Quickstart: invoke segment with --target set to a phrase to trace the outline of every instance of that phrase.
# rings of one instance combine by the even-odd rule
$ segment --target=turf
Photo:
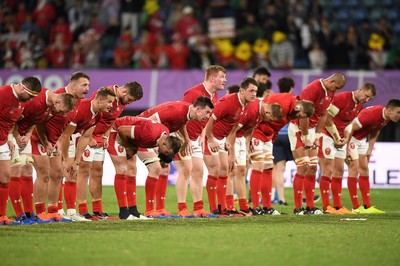
[[[256,265],[398,265],[400,258],[400,221],[399,190],[392,189],[380,190],[376,189],[371,191],[371,195],[378,208],[386,210],[388,214],[376,215],[357,215],[356,218],[365,217],[367,221],[340,221],[340,218],[351,216],[296,216],[292,214],[293,206],[273,206],[289,215],[234,218],[206,219],[158,219],[150,221],[103,221],[84,223],[63,223],[27,226],[0,226],[0,238],[3,245],[0,249],[1,265],[119,265]],[[118,211],[113,187],[105,187],[103,192],[104,209],[111,215],[116,216]],[[174,187],[168,187],[167,209],[176,213],[176,199]],[[138,202],[143,202],[143,187],[138,187]],[[344,204],[349,208],[348,191],[343,190]],[[287,201],[292,202],[292,189],[286,189]],[[14,213],[9,205],[9,214]],[[189,200],[187,205],[191,208],[192,204]]]

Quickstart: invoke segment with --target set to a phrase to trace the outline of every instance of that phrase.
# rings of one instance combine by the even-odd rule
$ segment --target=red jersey
[[[20,102],[17,95],[12,87],[14,85],[6,85],[0,87],[0,93],[1,97],[0,104],[0,145],[6,144],[8,135],[16,122],[21,117],[25,104]]]
[[[104,133],[108,130],[111,125],[121,114],[125,106],[118,99],[118,97],[116,97],[113,103],[113,105],[109,112],[102,112],[102,117],[98,123],[97,123],[92,137],[98,144],[102,144],[102,137]],[[106,87],[112,90],[116,95],[117,91],[118,85],[113,85]],[[94,93],[91,98],[92,99],[96,98],[95,97],[96,93]]]
[[[74,118],[70,123],[70,125],[76,126],[74,133],[82,133],[93,126],[95,126],[97,123],[102,117],[102,112],[96,113],[93,112],[92,107],[92,100],[88,99],[83,99],[85,100],[82,100],[80,105]]]
[[[168,128],[170,132],[174,132],[178,130],[184,126],[189,120],[189,107],[191,104],[187,102],[168,102],[156,106],[145,111],[141,113],[138,117],[143,117],[148,118],[156,113],[157,121],[164,125]]]
[[[256,99],[252,102],[251,102],[246,106],[244,115],[240,118],[238,125],[242,128],[238,130],[236,134],[237,137],[241,137],[245,135],[247,131],[257,126],[262,121],[261,108],[261,104],[262,104],[261,100],[257,99]]]
[[[290,120],[289,116],[293,111],[295,107],[295,104],[298,99],[298,97],[288,93],[281,93],[277,94],[274,94],[267,97],[262,101],[266,103],[271,104],[276,103],[280,105],[282,109],[282,119],[278,121],[271,122],[265,123],[261,123],[255,130],[252,136],[265,142],[269,141],[273,137],[274,142],[276,138],[280,129],[284,127]]]
[[[357,116],[363,108],[363,104],[357,104],[353,92],[341,92],[343,93],[336,94],[333,99],[331,105],[330,109],[332,109],[335,115],[333,122],[335,125],[341,138],[343,138],[345,129]],[[323,133],[330,137],[330,134],[324,126]]]
[[[305,87],[302,91],[300,98],[304,100],[308,100],[314,103],[315,107],[314,113],[309,119],[309,129],[317,126],[318,121],[324,112],[325,112],[333,98],[334,92],[329,91],[324,87],[322,83],[322,79],[319,79],[312,82]],[[298,124],[298,120],[294,120],[293,123]]]
[[[74,117],[82,99],[76,99],[76,104],[73,110],[66,114],[56,114],[49,119],[46,123],[46,134],[48,142],[54,145],[57,141],[68,124],[72,119]],[[68,92],[65,87],[55,90],[54,93],[57,94],[68,93]],[[36,129],[35,129],[32,135],[32,138],[34,138],[38,141],[39,139],[37,134]]]
[[[41,92],[34,98],[26,103],[22,114],[22,118],[17,122],[18,126],[18,131],[20,135],[24,135],[32,126],[44,122],[51,114],[51,109],[47,106],[47,102],[49,90],[45,88],[42,88]]]
[[[359,113],[355,121],[359,125],[360,129],[354,132],[353,137],[359,140],[361,140],[366,137],[370,134],[378,131],[384,127],[389,121],[385,119],[384,112],[384,106],[376,105],[378,106],[371,106],[366,108]]]
[[[117,131],[120,126],[135,126],[133,131],[134,139],[130,138],[129,140],[131,144],[136,147],[147,148],[152,148],[157,146],[157,142],[163,134],[169,134],[168,128],[162,124],[156,121],[145,118],[139,117],[128,116],[124,116],[116,119],[116,121],[113,128]]]
[[[201,96],[205,96],[211,99],[213,105],[217,105],[216,104],[218,100],[218,94],[216,91],[213,95],[207,90],[203,82],[191,88],[185,92],[182,101],[188,102],[192,104],[194,103],[197,98]],[[189,137],[192,140],[196,140],[199,136],[207,123],[208,119],[202,122],[200,122],[196,120],[192,120],[188,122],[186,126]]]
[[[214,108],[211,116],[215,120],[212,131],[215,138],[220,140],[227,136],[232,129],[239,121],[245,112],[245,105],[239,101],[239,93],[235,93],[226,95],[220,99]]]

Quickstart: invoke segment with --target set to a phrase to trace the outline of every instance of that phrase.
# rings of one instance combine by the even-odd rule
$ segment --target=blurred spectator
[[[21,27],[25,22],[28,15],[26,11],[26,7],[24,2],[20,2],[18,5],[18,9],[16,14],[15,16],[15,20],[17,32],[21,30]]]
[[[25,21],[21,24],[20,29],[21,32],[29,32],[33,30],[34,30],[34,25],[32,20],[32,16],[31,14],[27,14],[25,18]]]
[[[212,18],[216,18],[234,16],[233,11],[230,7],[229,1],[227,0],[209,0],[208,3],[208,7],[210,14]]]
[[[293,46],[287,38],[287,35],[284,33],[279,31],[275,31],[273,35],[270,56],[271,63],[274,68],[281,69],[289,69],[293,68],[294,58],[294,50]]]
[[[78,39],[79,35],[84,31],[85,21],[85,15],[83,7],[83,3],[82,0],[75,0],[74,3],[68,12],[68,17],[71,33],[72,31],[73,37],[73,41],[79,40]]]
[[[28,36],[27,45],[32,53],[32,57],[36,67],[39,67],[39,65],[42,67],[47,67],[47,62],[44,56],[45,47],[45,43],[44,41],[36,32],[32,31],[33,32],[30,32]]]
[[[170,69],[186,69],[188,66],[189,49],[188,48],[181,37],[180,34],[176,33],[172,36],[172,43],[168,46],[167,51],[169,66]]]
[[[188,45],[190,54],[189,59],[189,68],[205,69],[214,62],[212,54],[210,45],[210,41],[207,35],[203,33],[201,27],[197,26],[195,29],[195,33],[188,39]]]
[[[387,55],[385,51],[384,50],[385,42],[385,38],[381,35],[380,34],[375,32],[371,34],[368,44],[369,48],[368,55],[369,55],[370,69],[374,70],[383,69],[386,63],[386,59]]]
[[[267,39],[257,39],[254,44],[253,47],[254,56],[253,57],[253,66],[257,66],[270,67],[269,64],[269,59],[270,45]]]
[[[47,59],[47,61],[52,68],[65,68],[67,67],[67,63],[68,57],[67,52],[68,46],[66,46],[63,39],[63,35],[61,33],[57,33],[59,34],[56,34],[54,42],[49,45],[46,49],[45,51],[45,55]]]
[[[389,69],[400,69],[400,46],[396,47],[395,47],[389,52],[387,60],[387,66],[385,66]]]
[[[330,68],[345,68],[343,69],[349,68],[350,64],[350,60],[349,55],[350,48],[346,40],[346,37],[344,33],[340,32],[336,37],[333,44],[332,48],[330,50],[331,55],[329,56],[330,60],[328,60],[328,64]]]
[[[91,18],[91,21],[90,28],[94,30],[98,36],[100,36],[104,34],[106,30],[106,26],[98,19],[98,14],[93,14]]]
[[[69,24],[66,22],[64,17],[62,16],[57,18],[56,23],[51,26],[50,35],[50,42],[54,42],[55,38],[55,37],[57,34],[61,34],[63,36],[63,40],[67,46],[71,45],[72,41],[72,32],[71,32]]]
[[[260,13],[259,15],[261,19],[261,23],[263,30],[264,34],[264,38],[270,39],[274,32],[278,30],[279,29],[279,25],[283,25],[284,23],[283,18],[280,18],[278,13],[277,11],[276,4],[273,2],[269,2],[266,6],[265,8],[260,8]]]
[[[234,52],[235,48],[230,39],[216,39],[212,41],[215,46],[215,53],[218,64],[222,66],[227,69],[231,69],[235,67]]]
[[[195,32],[196,26],[197,28],[200,24],[196,17],[194,16],[193,12],[193,8],[190,6],[185,6],[183,9],[183,15],[176,23],[174,30],[174,34],[179,34],[182,41],[187,42],[188,38],[194,34]]]
[[[84,61],[84,53],[83,55],[81,44],[77,41],[78,42],[74,42],[72,46],[72,50],[70,55],[69,62],[70,68],[75,69],[79,69],[83,67],[85,62]]]
[[[120,38],[119,42],[116,47],[114,51],[114,66],[120,68],[126,68],[131,66],[133,53],[134,51],[131,41],[130,37],[127,37],[126,35],[122,38]]]
[[[381,17],[378,21],[377,26],[376,33],[383,37],[384,41],[384,46],[383,48],[386,52],[390,50],[391,48],[391,42],[393,38],[391,28],[390,30],[387,24],[387,21],[385,17]]]
[[[163,23],[161,15],[158,9],[153,12],[152,13],[148,13],[148,17],[147,20],[145,24],[145,28],[150,31],[153,35],[161,34],[163,30]]]
[[[6,69],[16,69],[15,58],[15,51],[13,48],[13,44],[11,40],[7,40],[6,42],[5,40],[4,46],[1,52],[3,63],[3,68]]]
[[[120,5],[120,1],[118,0],[102,0],[101,5],[101,9],[100,7],[101,12],[100,16],[105,24],[106,25],[113,25],[118,24],[119,26]]]
[[[311,49],[308,53],[308,57],[312,69],[317,69],[322,70],[326,68],[327,58],[326,54],[325,53],[322,49],[320,49],[319,43],[316,41],[314,41]]]
[[[79,37],[79,41],[81,45],[83,54],[85,55],[84,60],[84,66],[87,68],[98,68],[100,65],[100,54],[99,56],[100,50],[99,35],[97,34],[96,33],[94,29],[89,29]]]
[[[33,20],[35,25],[35,29],[38,33],[40,37],[44,39],[46,42],[49,40],[49,36],[50,26],[53,21],[55,17],[55,11],[53,5],[47,0],[38,0],[38,3],[36,7],[33,12]]]
[[[154,46],[155,40],[153,34],[148,31],[143,31],[139,42],[136,46],[134,50],[133,59],[134,67],[138,69],[148,69],[153,68],[155,63]]]
[[[358,52],[360,49],[359,45],[356,31],[355,27],[351,25],[351,26],[348,27],[346,38],[348,46],[349,52],[350,67],[351,69],[355,69],[358,65]]]
[[[308,9],[307,16],[308,18],[312,18],[316,20],[318,20],[321,18],[323,11],[323,9],[319,2],[319,0],[311,0],[311,2]]]
[[[236,47],[234,55],[235,55],[235,65],[237,68],[244,69],[250,69],[252,65],[251,66],[252,60],[252,48],[249,42],[245,41],[241,41]]]
[[[255,17],[253,14],[247,13],[245,15],[245,22],[244,26],[237,31],[237,38],[239,42],[242,41],[246,41],[252,44],[254,44],[254,43],[257,39],[262,38],[262,30],[260,26],[256,22]]]
[[[122,32],[125,28],[129,27],[132,38],[135,39],[139,36],[139,22],[142,12],[145,1],[146,0],[122,0],[120,1],[121,11],[121,30]]]
[[[19,66],[20,69],[31,69],[35,67],[34,60],[33,62],[33,57],[32,53],[28,47],[27,43],[25,42],[21,42],[18,49],[17,54],[16,61]]]
[[[156,45],[154,49],[154,55],[155,67],[159,69],[167,69],[169,66],[167,51],[167,47],[164,36],[163,34],[159,34],[157,35],[156,36]]]
[[[182,2],[180,1],[176,1],[176,2],[172,4],[172,7],[170,13],[169,13],[165,23],[165,28],[166,32],[168,35],[172,35],[174,29],[177,22],[183,15],[183,10],[184,6]]]

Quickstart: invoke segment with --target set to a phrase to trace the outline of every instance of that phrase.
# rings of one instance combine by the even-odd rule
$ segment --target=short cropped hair
[[[219,65],[211,65],[206,69],[205,80],[207,80],[212,76],[218,74],[221,70],[221,72],[226,73],[226,69],[223,67]]]
[[[279,79],[277,83],[279,90],[280,93],[285,93],[289,92],[293,87],[294,89],[295,84],[294,80],[292,78],[288,77],[283,77]]]
[[[279,104],[275,103],[272,103],[271,106],[271,110],[272,116],[278,119],[279,120],[283,119],[282,118],[282,108]]]
[[[95,99],[102,98],[106,98],[107,96],[111,96],[116,97],[116,94],[108,88],[106,87],[101,87],[101,88],[97,90]]]
[[[173,151],[174,154],[178,153],[181,148],[182,144],[179,138],[174,136],[167,136],[166,140],[168,143],[168,144]]]
[[[37,93],[40,93],[42,88],[41,82],[40,81],[37,77],[29,76],[24,78],[21,83],[28,88],[28,89]]]
[[[386,107],[388,109],[390,109],[400,107],[400,99],[392,98],[394,99],[390,99],[387,104]]]
[[[257,87],[259,86],[259,84],[255,79],[250,77],[245,77],[247,78],[244,78],[240,84],[240,88],[245,89],[247,89],[251,83]]]
[[[265,91],[273,89],[272,88],[272,82],[269,80],[268,79],[266,83],[259,83],[259,84],[256,97],[260,98],[263,97]]]
[[[58,94],[62,103],[67,107],[69,111],[73,110],[76,104],[76,99],[73,94],[69,93],[60,93],[62,94]]]
[[[375,96],[376,96],[376,89],[374,84],[372,83],[366,82],[368,83],[365,83],[363,87],[364,87],[366,91],[367,90],[371,91],[372,95]]]
[[[198,106],[202,108],[204,108],[208,106],[211,110],[212,108],[213,110],[214,106],[210,98],[203,96],[201,96],[197,98],[193,104],[194,107],[198,107]]]
[[[254,70],[253,77],[254,78],[256,74],[261,75],[267,75],[269,78],[271,75],[271,74],[266,67],[258,67]]]
[[[71,75],[70,79],[71,83],[73,81],[77,81],[81,78],[85,78],[89,80],[90,82],[90,77],[86,74],[82,72],[75,72]]]
[[[134,97],[136,100],[140,100],[143,96],[143,90],[141,84],[135,81],[133,81],[125,84],[124,87],[125,88],[127,89],[129,95]]]
[[[306,100],[301,100],[301,104],[303,108],[303,110],[306,114],[308,118],[312,116],[314,114],[315,108],[314,103],[310,101]]]
[[[235,85],[229,85],[231,86],[227,87],[227,90],[228,94],[239,92],[240,87],[238,85],[234,84]]]

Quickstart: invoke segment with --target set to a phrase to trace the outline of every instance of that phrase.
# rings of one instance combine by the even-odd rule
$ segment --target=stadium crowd
[[[400,65],[400,6],[398,0],[331,0],[258,0],[250,1],[228,0],[191,1],[183,0],[134,0],[23,0],[7,0],[0,3],[0,67],[7,69],[58,68],[105,68],[110,67],[144,69],[154,68],[163,69],[187,69],[192,68],[205,69],[212,64],[219,64],[227,69],[238,68],[250,69],[260,66],[276,69],[307,68],[326,69],[398,69]],[[225,25],[232,26],[219,34],[232,30],[232,34],[224,37],[209,35],[212,28],[211,20],[233,18]]]
[[[275,94],[271,91],[270,72],[264,67],[256,67],[252,77],[244,77],[240,84],[228,87],[228,93],[222,97],[229,73],[222,65],[211,65],[206,69],[204,80],[186,91],[180,101],[164,103],[151,108],[136,116],[120,116],[125,106],[143,98],[143,88],[138,82],[132,81],[120,86],[116,84],[99,88],[88,98],[90,77],[83,72],[73,72],[67,85],[54,91],[43,88],[39,79],[32,76],[24,77],[20,83],[0,86],[0,225],[27,225],[39,223],[108,220],[129,220],[163,218],[204,218],[237,217],[284,214],[272,206],[273,170],[280,161],[294,160],[297,170],[293,180],[294,215],[348,215],[386,213],[371,204],[368,162],[380,131],[389,121],[396,122],[400,119],[400,99],[390,99],[386,106],[377,105],[362,109],[363,105],[374,97],[380,90],[368,81],[352,91],[339,92],[346,84],[346,76],[337,72],[328,77],[317,79],[306,85],[299,96],[292,95],[295,81],[288,77],[281,77],[278,82],[279,93]],[[108,151],[115,168],[114,186],[119,209],[118,217],[112,217],[103,211],[102,194],[103,163]],[[178,170],[177,193],[177,216],[166,209],[165,202],[170,164],[173,160]],[[136,197],[137,160],[141,160],[148,170],[145,186],[145,203]],[[342,184],[344,164],[348,164],[349,174],[347,181],[352,207],[348,210],[342,203]],[[208,208],[203,201],[203,162],[208,170],[206,185]],[[319,182],[322,208],[317,208],[314,203],[316,182]],[[249,201],[245,179],[247,170],[251,168],[250,183],[251,207]],[[7,200],[10,198],[16,219],[12,220],[7,215]],[[193,201],[193,209],[187,206],[188,180]],[[277,140],[286,125],[286,137]],[[87,200],[89,191],[92,199],[90,212]],[[317,163],[321,169],[321,177],[317,180]],[[32,176],[33,166],[38,174],[34,182]],[[238,207],[234,199],[234,187],[238,196]],[[277,185],[278,195],[282,195],[283,187]],[[358,188],[362,196],[362,205],[358,199]],[[281,205],[286,205],[284,199],[280,198]],[[276,174],[275,179],[283,178]]]

